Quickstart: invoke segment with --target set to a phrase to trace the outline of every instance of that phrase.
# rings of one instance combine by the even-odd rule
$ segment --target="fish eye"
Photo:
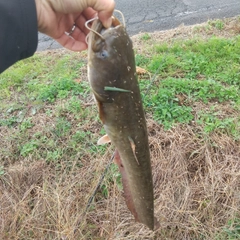
[[[108,52],[106,50],[102,50],[100,53],[100,58],[104,59],[108,57]]]

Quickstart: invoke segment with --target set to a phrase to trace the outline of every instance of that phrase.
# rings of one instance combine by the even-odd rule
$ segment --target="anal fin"
[[[134,142],[132,138],[129,136],[128,135],[128,139],[130,143],[134,157],[138,165],[140,165],[140,164],[137,158],[135,150],[136,147]]]
[[[98,140],[97,145],[103,145],[107,143],[110,143],[111,141],[108,135],[107,134],[103,136]]]
[[[133,198],[130,188],[129,183],[128,177],[124,167],[122,163],[122,161],[119,153],[117,149],[115,152],[115,159],[114,159],[116,164],[118,165],[120,173],[121,173],[122,177],[122,182],[123,186],[124,194],[125,201],[128,208],[133,215],[136,221],[139,222],[138,215],[136,211],[136,209],[134,205]]]

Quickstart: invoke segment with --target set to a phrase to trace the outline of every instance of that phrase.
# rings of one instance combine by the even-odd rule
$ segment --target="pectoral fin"
[[[104,114],[103,107],[101,102],[97,101],[98,105],[99,112],[99,116],[103,124],[104,124],[105,120],[104,119]]]
[[[97,145],[103,145],[107,143],[110,143],[111,141],[108,135],[107,134],[105,135],[98,140]]]
[[[136,155],[135,148],[136,147],[134,142],[132,138],[129,136],[128,135],[128,139],[130,143],[134,157],[138,165],[140,165]]]

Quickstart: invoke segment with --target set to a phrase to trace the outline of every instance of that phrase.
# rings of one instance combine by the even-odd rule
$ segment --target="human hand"
[[[35,0],[36,4],[38,23],[38,30],[43,33],[47,34],[58,42],[64,47],[71,50],[76,51],[81,51],[86,49],[87,45],[85,41],[85,38],[89,31],[85,26],[85,22],[90,19],[98,16],[101,21],[106,28],[110,27],[112,22],[111,18],[115,5],[114,0]],[[68,35],[64,32],[69,32],[72,34]],[[75,28],[72,27],[75,23]],[[71,29],[73,30],[71,33]]]

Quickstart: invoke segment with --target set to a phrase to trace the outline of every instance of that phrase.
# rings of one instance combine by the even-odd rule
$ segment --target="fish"
[[[88,38],[88,77],[92,91],[98,106],[99,116],[104,126],[107,135],[99,139],[98,144],[110,142],[116,147],[115,156],[115,162],[118,166],[122,177],[124,195],[127,207],[133,215],[136,221],[142,223],[153,231],[157,221],[154,217],[154,202],[152,172],[147,128],[141,95],[137,78],[133,45],[124,25],[115,17],[112,17],[112,25],[109,29],[104,28],[99,18],[93,21]]]

